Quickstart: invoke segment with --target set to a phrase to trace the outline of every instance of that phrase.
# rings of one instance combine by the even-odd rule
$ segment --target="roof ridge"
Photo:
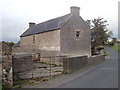
[[[71,14],[67,14],[65,15],[64,15],[54,18],[47,20],[37,24],[37,25],[40,24],[53,20],[66,16]]]

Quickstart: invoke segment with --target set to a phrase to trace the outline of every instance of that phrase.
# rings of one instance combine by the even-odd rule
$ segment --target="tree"
[[[109,38],[112,38],[113,37],[113,33],[114,32],[110,31],[108,33]]]
[[[117,42],[117,38],[113,37],[111,42],[113,45]]]
[[[16,43],[13,42],[9,42],[9,44],[11,47]]]
[[[2,52],[7,55],[11,54],[12,52],[12,46],[15,44],[12,42],[8,42],[2,41]]]
[[[95,47],[106,45],[105,44],[108,40],[111,36],[112,37],[113,34],[111,30],[110,32],[107,28],[108,24],[107,25],[107,21],[102,18],[96,18],[98,19],[88,20],[86,21],[88,24],[91,30],[91,37],[92,49],[94,53]]]

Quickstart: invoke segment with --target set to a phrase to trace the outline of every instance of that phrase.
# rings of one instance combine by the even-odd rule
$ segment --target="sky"
[[[75,6],[80,7],[80,15],[84,20],[98,18],[98,17],[105,18],[103,19],[108,21],[106,22],[110,25],[107,28],[111,31],[113,31],[114,37],[118,37],[118,1],[120,0],[0,0],[1,1],[0,6],[0,41],[4,41],[17,42],[21,39],[20,38],[19,36],[29,27],[28,23],[31,22],[40,23],[48,20],[51,19],[68,14],[69,12],[70,14],[70,8],[71,6]]]

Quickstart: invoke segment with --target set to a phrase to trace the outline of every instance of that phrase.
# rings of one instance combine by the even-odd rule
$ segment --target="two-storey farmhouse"
[[[24,52],[31,51],[31,52],[37,50],[55,51],[59,51],[61,54],[78,55],[84,55],[91,56],[91,32],[88,25],[87,24],[82,18],[79,14],[79,7],[72,6],[70,9],[71,9],[71,12],[69,14],[56,18],[50,20],[37,24],[33,23],[29,23],[29,27],[20,37],[20,42],[19,42],[15,45],[13,49],[16,49]]]

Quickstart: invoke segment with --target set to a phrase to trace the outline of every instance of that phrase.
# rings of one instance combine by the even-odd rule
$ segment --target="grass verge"
[[[105,51],[105,56],[109,56],[110,54],[109,53]]]
[[[55,78],[61,75],[63,75],[61,74],[63,73],[59,74],[47,77],[35,78],[28,79],[24,80],[26,79],[22,80],[18,80],[14,83],[17,84],[12,87],[14,88],[22,88],[22,85],[30,85],[30,86],[35,84],[38,83],[50,80],[51,79]]]
[[[0,86],[0,90],[2,90],[2,86]]]
[[[115,43],[114,46],[110,46],[110,48],[120,53],[120,43]]]

